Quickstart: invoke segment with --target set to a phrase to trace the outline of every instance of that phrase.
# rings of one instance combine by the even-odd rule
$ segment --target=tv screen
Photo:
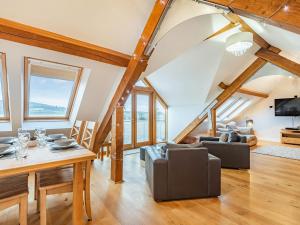
[[[300,116],[300,98],[286,98],[284,99],[275,99],[275,116]]]

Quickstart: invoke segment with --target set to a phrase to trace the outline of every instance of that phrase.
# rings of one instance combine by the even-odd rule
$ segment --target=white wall
[[[277,85],[272,91],[267,99],[263,99],[246,111],[242,113],[244,114],[238,119],[241,121],[250,118],[254,120],[254,129],[259,140],[279,142],[280,140],[280,130],[286,127],[292,127],[293,125],[291,117],[275,117],[274,106],[274,99],[279,98],[291,98],[296,95],[300,98],[300,78],[293,77],[292,79],[285,76],[272,76],[268,78],[275,78],[277,81]],[[300,117],[295,119],[295,126],[300,126]],[[261,77],[259,82],[268,82],[266,77]],[[273,106],[273,108],[269,108],[269,106]]]
[[[185,127],[193,120],[194,120],[199,113],[203,107],[203,105],[190,105],[186,106],[169,106],[168,113],[168,140],[171,142],[182,130]]]

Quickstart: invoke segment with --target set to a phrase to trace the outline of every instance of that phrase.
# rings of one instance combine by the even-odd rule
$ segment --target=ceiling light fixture
[[[240,33],[236,33],[228,37],[226,41],[226,50],[236,56],[240,56],[246,53],[246,51],[252,47],[253,45],[253,34],[250,32],[238,32]]]

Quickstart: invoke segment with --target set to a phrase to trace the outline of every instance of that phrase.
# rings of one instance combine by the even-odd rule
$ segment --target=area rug
[[[259,154],[274,156],[277,157],[287,158],[291,159],[300,160],[300,148],[296,148],[281,146],[261,146],[263,147],[259,147],[253,151],[251,152]]]

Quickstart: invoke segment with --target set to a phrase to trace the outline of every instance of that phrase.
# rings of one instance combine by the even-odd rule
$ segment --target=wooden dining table
[[[16,159],[15,157],[1,158],[0,161],[0,178],[2,177],[20,174],[25,173],[35,172],[40,170],[53,168],[73,164],[74,171],[73,174],[73,212],[72,217],[73,225],[83,225],[83,191],[84,187],[83,170],[83,165],[87,162],[95,159],[96,155],[92,152],[82,147],[72,148],[74,149],[58,150],[52,150],[47,146],[46,146],[41,148],[42,147],[29,148],[28,152],[28,156],[26,158]]]

